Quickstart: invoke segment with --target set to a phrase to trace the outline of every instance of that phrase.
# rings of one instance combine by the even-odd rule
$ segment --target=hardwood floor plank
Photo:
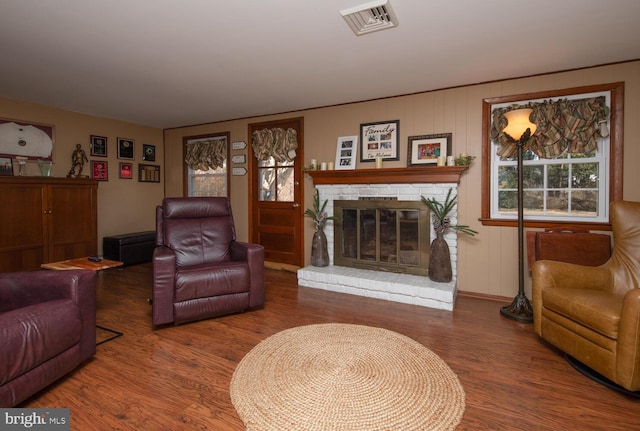
[[[640,430],[640,400],[624,396],[586,378],[573,369],[558,351],[538,338],[531,325],[508,320],[499,315],[500,302],[459,295],[453,312],[432,309],[318,290],[297,286],[296,274],[284,271],[266,270],[266,304],[264,309],[155,330],[151,324],[151,308],[147,301],[151,294],[151,265],[144,264],[101,272],[98,278],[98,324],[125,333],[121,337],[98,346],[95,357],[72,374],[23,403],[22,407],[70,407],[72,430],[244,430],[230,400],[229,386],[233,372],[241,359],[260,341],[284,329],[309,324],[336,322],[382,327],[411,337],[439,355],[458,376],[465,390],[467,408],[458,430]]]

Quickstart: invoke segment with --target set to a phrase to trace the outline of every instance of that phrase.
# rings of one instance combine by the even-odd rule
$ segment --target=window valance
[[[542,158],[555,158],[564,154],[587,153],[597,150],[597,138],[609,136],[607,124],[610,112],[610,108],[606,105],[604,95],[595,98],[576,99],[546,100],[542,102],[531,102],[522,105],[516,104],[493,110],[490,137],[492,141],[499,144],[498,155],[505,158],[515,158],[517,153],[517,145],[506,137],[504,132],[507,122],[504,113],[513,110],[525,108],[533,109],[530,119],[538,128],[525,145],[523,149],[532,151]]]
[[[298,145],[297,140],[297,131],[292,128],[285,129],[279,128],[257,130],[252,133],[252,146],[256,159],[261,160],[266,160],[272,157],[278,162],[287,162],[292,161],[295,157]]]
[[[227,152],[227,141],[225,137],[224,139],[205,140],[187,144],[186,151],[185,161],[190,168],[194,170],[201,170],[206,171],[210,169],[214,170],[218,168],[223,167]]]

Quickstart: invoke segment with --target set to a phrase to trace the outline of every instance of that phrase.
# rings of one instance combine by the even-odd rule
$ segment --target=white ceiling
[[[0,97],[39,103],[68,110],[162,128],[184,126],[331,105],[630,60],[640,59],[640,0],[390,0],[400,25],[395,28],[356,37],[338,12],[370,0],[0,0]]]

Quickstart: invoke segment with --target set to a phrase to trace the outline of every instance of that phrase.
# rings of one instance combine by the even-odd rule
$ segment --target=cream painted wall
[[[155,207],[165,196],[183,196],[182,138],[186,136],[229,131],[232,141],[242,140],[249,143],[247,124],[281,118],[304,116],[306,165],[313,158],[326,161],[333,160],[338,136],[357,135],[360,123],[400,119],[400,161],[384,163],[386,167],[406,167],[407,136],[453,132],[453,153],[467,152],[480,157],[481,145],[481,103],[485,98],[621,81],[625,82],[625,108],[624,199],[640,201],[640,171],[635,167],[640,161],[640,61],[520,79],[504,81],[291,113],[166,130],[158,129],[56,109],[34,104],[0,98],[0,117],[56,125],[53,176],[65,176],[70,167],[70,156],[76,144],[80,143],[89,156],[89,134],[108,136],[109,182],[100,182],[98,196],[98,229],[100,249],[103,236],[154,229]],[[476,160],[462,178],[459,191],[459,221],[481,232],[477,237],[459,236],[459,287],[461,291],[511,298],[517,291],[517,237],[515,228],[483,226],[479,221],[481,204],[480,189],[480,161]],[[248,239],[248,176],[231,176],[230,192],[239,239]],[[156,145],[156,163],[163,167],[161,183],[138,183],[137,166],[142,160],[142,143]],[[117,137],[135,139],[135,178],[131,180],[118,179]],[[311,207],[313,184],[309,176],[304,176],[305,207]],[[307,263],[313,229],[311,221],[305,220],[305,252]],[[37,175],[37,165],[30,165],[28,174]],[[233,150],[232,155],[247,154],[247,150]],[[530,279],[526,277],[527,291],[530,296]],[[357,168],[365,167],[358,162]]]
[[[640,61],[626,63],[561,73],[470,86],[326,108],[313,109],[289,114],[260,117],[174,129],[165,130],[166,172],[166,196],[182,196],[182,138],[185,136],[230,131],[232,141],[241,140],[250,143],[247,133],[248,124],[281,118],[304,116],[306,166],[311,158],[323,161],[334,160],[337,137],[359,134],[359,123],[400,119],[400,161],[385,163],[385,167],[406,167],[408,136],[449,132],[453,134],[453,154],[465,152],[479,157],[481,152],[482,128],[481,106],[484,98],[623,81],[625,82],[625,116],[624,199],[640,201],[640,171],[636,166],[640,161]],[[483,226],[479,221],[481,206],[481,169],[479,158],[462,177],[459,192],[458,223],[469,225],[481,233],[475,238],[460,234],[458,244],[459,290],[478,294],[511,298],[517,293],[517,232],[515,228]],[[248,237],[247,195],[248,191],[247,176],[232,177],[230,190],[239,239],[244,240]],[[307,175],[304,182],[305,208],[312,205],[313,183]],[[305,258],[308,263],[313,226],[308,220],[305,225]],[[530,298],[530,278],[526,277],[526,289]],[[231,152],[235,154],[246,154],[247,150]],[[366,167],[358,162],[356,168]]]
[[[55,125],[55,137],[52,172],[52,176],[65,177],[71,166],[71,155],[77,144],[81,144],[89,160],[97,160],[108,161],[108,181],[100,181],[98,187],[98,252],[102,255],[102,238],[106,236],[148,230],[155,230],[155,206],[162,201],[164,194],[164,183],[138,183],[137,178],[137,166],[142,160],[142,144],[156,145],[156,162],[151,164],[163,165],[164,155],[162,130],[104,118],[96,117],[24,102],[0,98],[0,117],[32,122]],[[117,160],[117,137],[129,138],[135,140],[135,160]],[[108,137],[107,157],[90,157],[90,134]],[[134,179],[120,179],[118,175],[119,161],[133,162],[134,166]],[[39,176],[37,163],[29,163],[27,174]],[[83,174],[90,174],[90,164],[85,164]]]

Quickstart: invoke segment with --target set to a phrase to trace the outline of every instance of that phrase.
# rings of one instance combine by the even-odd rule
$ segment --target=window
[[[269,159],[258,161],[259,201],[266,201],[289,202],[294,202],[294,162],[286,160],[280,161],[276,161],[274,157],[269,157]]]
[[[622,198],[622,141],[621,136],[623,83],[579,88],[559,91],[491,99],[483,101],[483,120],[485,132],[483,138],[483,179],[482,220],[484,225],[514,225],[517,218],[517,156],[501,157],[498,153],[499,145],[491,141],[489,135],[494,110],[507,107],[514,104],[521,105],[562,99],[573,100],[603,96],[610,111],[608,126],[609,136],[597,140],[597,149],[579,153],[565,153],[553,158],[542,158],[530,150],[524,151],[523,162],[523,202],[525,225],[543,227],[561,224],[585,224],[601,227],[609,223],[608,206],[610,201]]]
[[[219,134],[184,137],[185,179],[185,195],[192,197],[217,196],[229,196],[228,184],[229,172],[228,168],[229,140],[229,132]]]

